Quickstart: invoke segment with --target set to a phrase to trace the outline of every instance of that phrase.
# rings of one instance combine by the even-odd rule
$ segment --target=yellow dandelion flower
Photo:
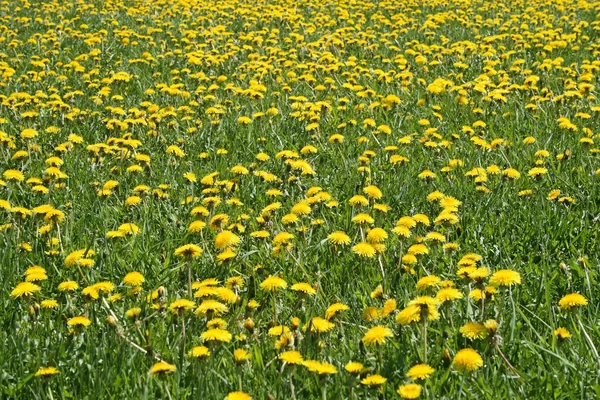
[[[287,282],[278,276],[270,276],[261,282],[260,287],[264,290],[272,292],[276,291],[280,289],[284,289],[288,287]]]
[[[195,303],[193,301],[186,299],[181,299],[174,301],[169,305],[169,309],[172,313],[176,314],[184,312],[190,310],[195,307]]]
[[[307,283],[302,282],[292,285],[291,290],[302,293],[311,295],[312,296],[316,294],[316,290],[309,284]]]
[[[351,240],[350,238],[345,232],[341,231],[336,231],[329,234],[327,238],[330,243],[337,245],[346,245],[350,244]]]
[[[244,392],[237,391],[235,392],[231,392],[226,396],[225,400],[252,400],[251,396]]]
[[[207,347],[203,346],[197,346],[193,348],[188,352],[189,356],[194,358],[198,360],[204,359],[210,357],[211,353],[209,349]]]
[[[375,248],[372,244],[365,242],[361,242],[352,247],[353,254],[354,253],[362,257],[365,257],[370,258],[375,257],[375,256],[377,252]]]
[[[386,338],[394,336],[393,332],[388,328],[384,326],[375,326],[367,331],[363,337],[362,340],[365,346],[380,345],[386,343]]]
[[[304,361],[302,356],[300,352],[291,350],[292,351],[286,351],[282,353],[278,356],[279,359],[289,364],[298,365],[302,365],[303,361]]]
[[[580,294],[576,293],[572,293],[564,296],[560,299],[559,303],[559,307],[563,310],[569,310],[588,305],[588,301],[585,297]]]
[[[474,322],[468,322],[460,328],[460,332],[462,336],[471,340],[484,339],[488,334],[488,330],[483,324]]]
[[[41,287],[37,285],[30,282],[22,282],[15,287],[10,294],[11,297],[16,298],[22,297],[26,298],[32,295],[32,294],[40,291]]]
[[[382,385],[387,382],[387,378],[381,376],[381,375],[376,374],[374,375],[370,375],[361,380],[361,384],[363,385],[370,386],[378,386]]]
[[[455,356],[453,361],[453,365],[459,370],[464,371],[471,372],[476,370],[483,366],[483,360],[477,351],[468,347],[457,352]]]
[[[83,326],[87,327],[91,324],[90,320],[84,316],[78,316],[71,318],[67,321],[67,325],[70,326]]]
[[[494,286],[510,286],[518,284],[521,284],[521,276],[518,272],[511,270],[505,269],[507,270],[500,270],[495,272],[489,279],[489,283]]]
[[[333,365],[326,362],[321,362],[313,360],[304,360],[303,364],[309,371],[322,375],[333,374],[337,374],[338,372],[337,368]]]
[[[417,384],[411,384],[413,383],[409,384],[402,385],[398,388],[397,393],[404,399],[416,399],[420,397],[422,390],[422,386]]]
[[[130,286],[135,287],[141,286],[145,280],[144,276],[141,273],[137,272],[129,272],[131,273],[127,273],[123,279],[123,283],[126,285]]]
[[[160,362],[154,364],[150,370],[150,374],[154,376],[162,376],[168,374],[174,373],[175,372],[177,368],[173,365],[165,362],[164,361],[160,361]]]
[[[410,368],[406,375],[409,379],[414,380],[424,380],[430,377],[436,370],[427,364],[419,364]]]
[[[554,331],[554,335],[560,339],[564,340],[569,338],[573,336],[572,335],[566,328],[560,327]]]
[[[201,334],[200,338],[204,341],[211,342],[218,342],[229,343],[232,338],[232,334],[226,330],[218,328],[214,328],[208,330]]]
[[[49,377],[61,373],[54,367],[41,367],[36,371],[35,376]]]
[[[190,258],[196,258],[200,256],[202,254],[203,250],[199,246],[192,244],[186,244],[176,249],[174,253],[176,256]]]

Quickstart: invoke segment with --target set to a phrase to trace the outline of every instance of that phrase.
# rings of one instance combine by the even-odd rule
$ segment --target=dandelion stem
[[[423,335],[423,352],[424,356],[423,357],[425,365],[427,362],[427,318],[423,318],[422,337]]]
[[[379,256],[378,259],[381,272],[382,276],[382,288],[385,289],[385,273],[381,258],[381,256]]]
[[[293,368],[289,375],[289,379],[291,395],[292,400],[296,400],[295,388],[293,382]]]
[[[183,360],[183,357],[185,353],[186,333],[185,321],[185,317],[183,315],[181,319],[182,323],[182,341],[180,353],[180,359]]]
[[[273,292],[272,298],[273,306],[274,318],[273,323],[274,321],[274,326],[278,325],[277,324],[277,317],[276,304],[275,293]]]
[[[494,346],[499,353],[507,367],[519,378],[521,378],[520,374],[518,373],[508,360],[504,354],[501,350],[498,344],[496,342],[495,346]]]
[[[483,289],[482,292],[481,303],[480,320],[483,320],[485,308],[485,293]]]
[[[172,397],[168,388],[168,386],[166,382],[164,384],[167,395],[169,400],[172,400]]]
[[[191,259],[188,259],[187,264],[187,268],[188,286],[188,293],[190,298],[192,298],[192,289],[191,270]]]
[[[62,242],[62,238],[61,233],[60,226],[57,222],[56,224],[57,232],[57,236],[59,243],[61,251],[61,254],[64,254],[64,250]]]

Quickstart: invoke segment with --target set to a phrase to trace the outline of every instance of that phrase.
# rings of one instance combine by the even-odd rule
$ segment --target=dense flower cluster
[[[34,397],[126,397],[233,399],[268,398],[458,398],[462,396],[555,397],[554,387],[588,388],[590,377],[574,382],[575,372],[595,369],[600,361],[596,348],[598,213],[600,103],[595,95],[599,72],[598,1],[360,1],[257,2],[186,0],[39,1],[15,0],[0,4],[0,270],[5,287],[2,292],[5,358],[2,383],[5,396],[32,397],[21,389],[44,391]],[[41,384],[34,389],[26,382],[34,376]],[[522,379],[532,385],[505,386]]]

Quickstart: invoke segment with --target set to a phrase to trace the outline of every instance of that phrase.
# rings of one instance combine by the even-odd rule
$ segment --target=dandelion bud
[[[492,319],[489,319],[484,322],[485,329],[486,328],[493,336],[497,330],[498,326],[498,322],[496,320]]]
[[[162,286],[160,286],[157,290],[158,295],[162,297],[167,295],[167,289]]]
[[[291,320],[292,330],[297,330],[300,324],[300,319],[297,317],[293,317]]]
[[[245,329],[246,329],[251,333],[255,332],[254,331],[255,325],[252,319],[251,318],[247,318],[244,323],[243,325]]]
[[[564,263],[560,263],[559,267],[562,271],[566,272],[568,270],[568,266],[563,262]]]
[[[443,353],[443,359],[445,363],[449,363],[452,359],[452,358],[447,348],[444,348]]]
[[[111,315],[109,315],[106,320],[109,325],[113,326],[117,326],[117,322],[116,318]]]

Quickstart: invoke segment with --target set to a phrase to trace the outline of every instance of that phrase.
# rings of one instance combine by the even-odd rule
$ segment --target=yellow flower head
[[[575,309],[579,307],[586,306],[588,305],[588,301],[585,297],[580,294],[576,293],[572,293],[567,295],[560,299],[559,303],[559,307],[563,310],[570,310]]]
[[[271,276],[262,281],[263,282],[259,285],[262,289],[267,291],[274,292],[280,289],[284,289],[287,288],[287,282],[278,276]]]
[[[510,286],[518,284],[521,284],[521,276],[518,272],[511,270],[499,270],[493,274],[489,280],[489,283],[494,286]]]
[[[173,365],[170,364],[163,361],[154,364],[150,370],[150,374],[154,376],[162,376],[168,374],[174,373],[175,372],[177,368]]]
[[[365,346],[381,345],[385,343],[387,338],[394,336],[393,332],[388,328],[384,326],[375,326],[367,331],[363,337],[362,340]]]
[[[424,380],[430,377],[430,376],[436,370],[427,364],[419,364],[414,366],[408,371],[406,375],[409,379],[414,380]]]
[[[54,367],[40,367],[35,374],[35,376],[49,377],[50,376],[55,375],[61,373]]]
[[[453,361],[453,365],[459,370],[464,371],[471,372],[476,370],[483,366],[483,360],[477,351],[470,348],[466,348],[457,352]]]
[[[37,285],[30,282],[22,282],[17,285],[13,290],[10,295],[11,297],[16,298],[22,297],[26,298],[32,295],[32,294],[41,290],[41,287]]]
[[[420,397],[422,390],[422,386],[417,384],[411,383],[412,384],[407,384],[403,385],[398,388],[397,393],[404,399],[416,399]]]
[[[376,374],[374,375],[370,375],[361,380],[361,384],[363,385],[370,386],[379,386],[384,384],[387,380],[387,378],[381,376],[381,375]]]

